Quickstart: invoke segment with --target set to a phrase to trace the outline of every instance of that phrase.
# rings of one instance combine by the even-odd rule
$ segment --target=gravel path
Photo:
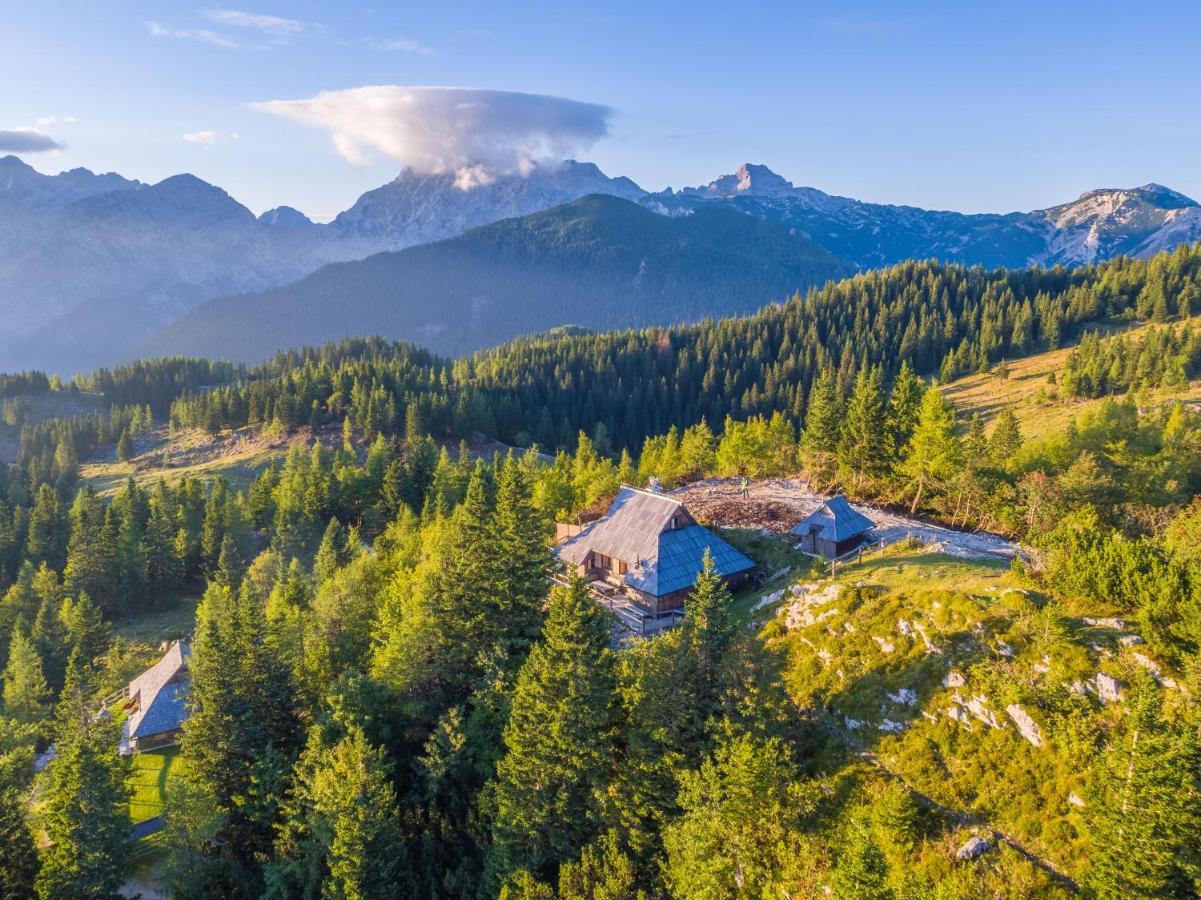
[[[708,479],[677,488],[670,493],[685,504],[689,511],[701,521],[721,526],[762,529],[779,534],[787,533],[795,524],[819,507],[828,498],[812,491],[804,480],[774,479],[751,482],[748,498],[743,498],[739,479]],[[862,504],[851,505],[876,523],[870,540],[893,543],[911,536],[925,543],[935,545],[948,554],[969,558],[1013,558],[1018,551],[1018,545],[997,535],[985,532],[963,532],[935,525]]]

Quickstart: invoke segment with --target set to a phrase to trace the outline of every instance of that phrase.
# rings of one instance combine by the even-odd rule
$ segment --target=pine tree
[[[716,691],[720,683],[720,670],[726,650],[737,633],[737,623],[731,611],[733,599],[717,570],[710,551],[706,548],[694,588],[685,605],[685,628],[697,665],[697,673],[701,683],[712,691]],[[717,713],[716,705],[708,712]]]
[[[55,743],[59,753],[47,773],[44,825],[49,844],[42,856],[41,870],[35,882],[41,900],[55,900],[66,897],[115,898],[124,879],[129,830],[127,764],[117,755],[117,731],[111,720],[94,716],[92,690],[86,661],[78,650],[72,656],[59,709]]]
[[[347,559],[347,540],[345,531],[339,521],[335,518],[331,518],[326,529],[314,558],[313,573],[314,581],[319,585],[333,575],[337,568],[345,563]]]
[[[490,869],[497,882],[516,869],[550,873],[561,863],[574,858],[596,834],[600,823],[600,793],[610,778],[615,759],[615,696],[614,663],[606,615],[590,597],[583,581],[576,578],[568,588],[553,591],[541,640],[534,645],[517,678],[509,721],[504,733],[505,755],[497,767],[493,846]]]
[[[26,812],[28,801],[25,793],[13,784],[0,785],[0,900],[27,900],[34,895],[34,885],[38,870],[38,859]]]
[[[133,454],[133,444],[128,429],[122,431],[118,440],[116,447],[116,457],[119,462],[125,462],[130,459]]]
[[[996,464],[1003,467],[1007,466],[1020,448],[1023,440],[1016,415],[1009,406],[1003,408],[998,415],[989,442],[989,455]]]
[[[929,390],[921,401],[920,415],[908,445],[900,471],[915,488],[910,513],[915,514],[925,490],[946,485],[956,473],[961,463],[961,447],[955,428],[953,409],[937,390]]]
[[[42,722],[46,714],[46,703],[50,695],[50,690],[44,675],[42,662],[34,642],[27,637],[19,623],[14,629],[9,647],[9,658],[3,677],[3,695],[5,714],[27,725]]]
[[[864,485],[885,472],[889,461],[887,427],[880,372],[878,368],[863,368],[859,372],[847,408],[838,451],[839,463],[859,491]]]
[[[667,827],[662,838],[667,852],[663,872],[671,896],[685,898],[776,895],[771,889],[788,852],[787,837],[813,807],[813,800],[803,791],[784,746],[778,739],[758,740],[749,735],[730,735],[699,769],[680,773],[682,815]]]
[[[406,885],[406,857],[396,810],[397,802],[385,753],[371,745],[358,727],[353,725],[341,740],[327,748],[314,728],[307,748],[299,763],[293,813],[282,831],[277,850],[289,862],[276,865],[267,882],[280,892],[345,900],[378,900],[411,894]],[[292,891],[281,890],[286,884]]]
[[[1091,809],[1092,852],[1088,882],[1100,898],[1123,898],[1188,896],[1198,874],[1198,848],[1201,844],[1201,801],[1195,779],[1199,758],[1195,732],[1188,726],[1182,728],[1165,723],[1162,714],[1162,691],[1149,674],[1140,670],[1124,699],[1125,715],[1120,731],[1100,759]]]
[[[107,651],[112,637],[111,627],[87,594],[80,594],[76,599],[68,598],[63,601],[59,614],[65,633],[66,643],[72,652],[78,651],[86,664],[90,666]]]
[[[887,416],[889,436],[894,462],[899,462],[903,457],[920,416],[923,398],[927,391],[926,386],[904,361],[893,384],[888,403]]]

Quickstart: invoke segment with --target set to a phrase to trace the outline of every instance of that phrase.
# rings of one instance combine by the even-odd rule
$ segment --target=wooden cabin
[[[188,665],[191,655],[190,649],[185,642],[177,640],[172,643],[161,660],[132,681],[124,691],[127,715],[123,724],[120,748],[122,754],[136,753],[175,744],[187,714],[187,699],[189,694]]]
[[[712,556],[716,569],[731,589],[748,580],[756,563],[722,539],[697,523],[681,502],[661,493],[623,486],[604,516],[567,539],[556,550],[557,555],[591,581],[604,581],[618,588],[647,613],[654,615],[682,609],[700,574],[706,549]]]
[[[871,529],[875,527],[874,522],[854,509],[843,495],[834,496],[795,526],[790,533],[799,539],[797,546],[802,551],[829,559],[836,559],[852,551],[865,542]]]

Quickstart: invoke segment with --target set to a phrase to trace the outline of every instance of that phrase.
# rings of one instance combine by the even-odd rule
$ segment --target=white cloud
[[[0,152],[23,153],[58,151],[64,149],[65,145],[45,134],[35,129],[22,127],[10,130],[0,130]]]
[[[35,125],[39,128],[73,125],[78,123],[78,119],[73,116],[65,116],[61,117],[55,116],[42,116],[35,121]]]
[[[369,44],[372,49],[384,51],[393,51],[411,53],[422,55],[430,55],[434,52],[430,47],[423,45],[413,39],[402,37],[386,40],[370,39]]]
[[[239,27],[255,29],[270,35],[283,36],[299,33],[308,27],[308,23],[276,16],[251,13],[239,10],[217,8],[204,11],[204,16],[213,22],[232,27]]]
[[[146,25],[150,34],[155,37],[192,40],[227,49],[237,49],[241,46],[232,39],[222,34],[206,29],[174,28],[163,25],[155,21],[147,20]]]
[[[337,153],[353,164],[368,164],[379,154],[420,172],[438,173],[455,172],[457,184],[466,189],[486,182],[499,173],[526,172],[538,161],[558,161],[586,149],[609,133],[608,122],[612,110],[606,106],[551,96],[481,89],[384,85],[324,92],[305,100],[275,100],[252,104],[256,109],[329,132]]]
[[[239,135],[231,132],[222,132],[211,130],[202,130],[197,132],[187,133],[182,136],[184,141],[191,143],[210,145],[219,141],[228,140],[239,140]]]

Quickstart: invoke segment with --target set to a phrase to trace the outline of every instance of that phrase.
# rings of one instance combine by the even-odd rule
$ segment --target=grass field
[[[1055,373],[1058,381],[1071,350],[1067,348],[1007,362],[1008,378],[992,374],[973,374],[956,380],[942,387],[943,394],[954,402],[960,416],[965,419],[978,412],[987,424],[1005,405],[1013,408],[1026,435],[1041,435],[1061,430],[1074,421],[1085,411],[1100,404],[1100,399],[1074,399],[1057,397],[1057,386],[1048,383],[1048,375]],[[1186,390],[1162,389],[1150,393],[1149,400],[1153,405],[1171,400],[1201,400],[1201,381],[1191,383]],[[1129,330],[1126,334],[1135,338],[1148,329],[1163,326],[1143,325]]]
[[[163,641],[173,640],[190,634],[193,629],[199,596],[184,596],[167,601],[163,608],[140,613],[136,616],[120,620],[114,623],[114,633],[131,642],[156,646]]]
[[[131,822],[135,824],[161,815],[165,808],[167,785],[172,778],[178,777],[181,764],[177,747],[170,747],[159,750],[136,754],[131,759],[131,772],[129,778],[131,797],[129,805]]]
[[[169,437],[163,429],[147,438],[139,438],[136,445],[138,454],[126,461],[118,461],[110,454],[81,466],[81,477],[103,496],[111,496],[131,478],[142,487],[152,485],[161,479],[170,484],[189,477],[211,480],[225,478],[236,491],[245,489],[264,466],[285,454],[290,446],[290,440],[259,435],[247,428],[213,437],[196,430]]]

